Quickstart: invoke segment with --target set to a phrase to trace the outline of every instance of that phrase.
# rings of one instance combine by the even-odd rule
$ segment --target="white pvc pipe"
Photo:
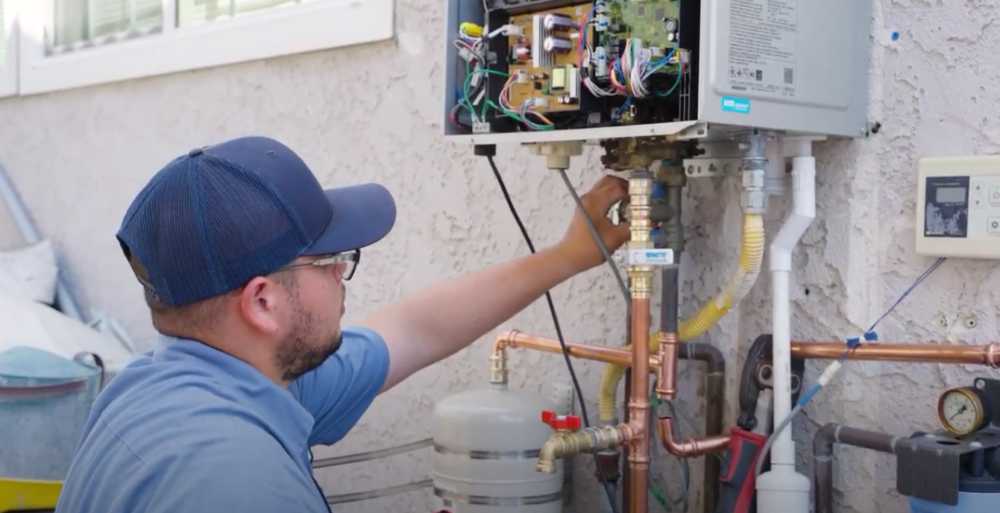
[[[811,141],[797,141],[793,154],[792,187],[793,203],[792,212],[772,241],[769,253],[770,268],[772,275],[772,351],[774,403],[774,425],[778,426],[791,412],[791,319],[790,278],[792,267],[792,253],[815,217],[815,159],[811,154]],[[763,512],[804,513],[809,511],[810,482],[807,477],[795,471],[795,448],[790,424],[777,435],[770,452],[771,470],[761,475],[757,483],[758,495],[758,510]]]
[[[26,243],[33,244],[42,240],[41,234],[29,216],[26,208],[1,163],[0,165],[0,196],[6,204]],[[76,299],[69,290],[63,270],[61,268],[57,277],[56,292],[56,300],[60,311],[66,315],[80,322],[86,321],[79,308]]]

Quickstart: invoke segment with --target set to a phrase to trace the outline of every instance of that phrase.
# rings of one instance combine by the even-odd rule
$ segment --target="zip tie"
[[[849,349],[854,349],[861,345],[861,339],[863,338],[865,342],[874,342],[878,341],[878,336],[876,332],[872,331],[868,331],[860,337],[854,337],[846,339],[846,343]]]

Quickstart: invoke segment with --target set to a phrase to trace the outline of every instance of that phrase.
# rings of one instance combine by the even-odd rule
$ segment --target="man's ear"
[[[263,277],[255,277],[243,287],[239,297],[239,304],[241,313],[246,322],[257,330],[268,335],[272,335],[280,329],[278,306],[284,293],[280,284],[273,280]]]

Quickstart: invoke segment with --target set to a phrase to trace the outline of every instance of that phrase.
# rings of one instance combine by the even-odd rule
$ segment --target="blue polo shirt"
[[[374,400],[386,379],[389,363],[388,349],[380,336],[369,329],[354,327],[344,330],[342,347],[318,368],[292,383],[288,389],[281,388],[244,362],[194,340],[169,339],[163,348],[134,361],[112,380],[94,404],[58,502],[58,513],[217,513],[234,510],[243,513],[324,513],[330,509],[312,476],[310,446],[333,444],[346,435]]]

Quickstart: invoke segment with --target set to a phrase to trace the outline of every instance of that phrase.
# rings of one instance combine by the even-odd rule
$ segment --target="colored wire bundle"
[[[592,27],[602,22],[607,26],[607,17],[597,16],[601,2],[596,0],[583,19],[576,36],[577,64],[581,72],[581,82],[592,95],[603,98],[621,96],[626,99],[612,115],[612,119],[620,119],[635,99],[669,96],[677,90],[685,70],[683,59],[675,46],[664,56],[654,55],[654,48],[640,48],[636,39],[627,39],[623,53],[607,64],[603,46],[595,50],[590,40]],[[466,80],[458,99],[450,114],[452,123],[461,124],[457,115],[463,109],[468,112],[474,125],[484,123],[490,108],[534,131],[554,130],[557,125],[542,112],[548,107],[540,98],[523,98],[519,107],[511,104],[511,89],[517,81],[515,75],[488,69],[486,41],[494,37],[521,33],[516,25],[505,25],[489,32],[471,23],[463,23],[458,30],[458,38],[453,42],[466,66]],[[495,102],[486,95],[486,74],[506,77],[507,81]],[[649,84],[649,78],[662,71],[673,71],[676,78],[669,90],[658,90]]]

